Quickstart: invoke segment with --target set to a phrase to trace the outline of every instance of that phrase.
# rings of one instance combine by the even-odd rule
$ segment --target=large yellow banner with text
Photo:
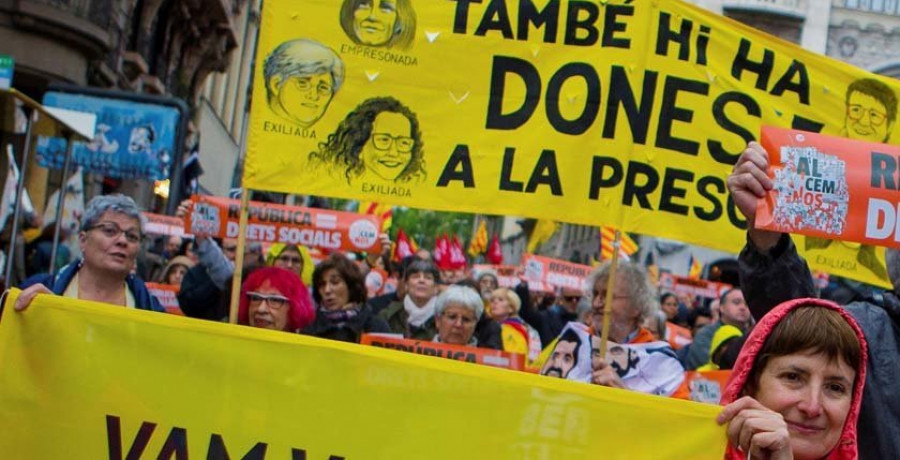
[[[745,223],[728,196],[724,180],[747,142],[757,138],[763,124],[890,143],[895,142],[898,83],[803,49],[681,1],[471,0],[369,2],[360,0],[270,0],[263,9],[244,185],[250,188],[368,200],[433,209],[527,216],[590,225],[613,225],[630,232],[662,236],[736,253],[743,244]],[[815,268],[877,284],[888,285],[883,268],[857,262],[854,250],[835,245],[808,258]]]
[[[168,315],[138,311],[52,296],[39,296],[23,314],[6,307],[0,325],[0,448],[5,458],[107,458],[400,459],[647,458],[722,459],[726,432],[713,421],[720,407],[634,393],[434,357]]]

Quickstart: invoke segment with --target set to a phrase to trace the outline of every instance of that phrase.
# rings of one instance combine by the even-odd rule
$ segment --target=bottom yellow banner
[[[140,458],[351,459],[485,459],[664,458],[723,459],[726,433],[713,421],[720,407],[634,393],[445,359],[143,311],[136,311],[53,296],[39,296],[25,312],[17,313],[11,307],[19,291],[11,291],[0,322],[0,450],[4,458],[39,458],[136,459]]]

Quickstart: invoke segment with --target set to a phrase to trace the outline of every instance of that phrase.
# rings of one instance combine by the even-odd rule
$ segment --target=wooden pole
[[[232,289],[230,303],[229,323],[233,324],[237,323],[241,286],[241,282],[244,260],[244,251],[246,240],[246,231],[248,223],[249,200],[250,190],[245,188],[241,188],[241,197],[238,240],[236,249],[235,266],[232,282]]]
[[[614,287],[616,276],[616,272],[619,255],[619,250],[621,238],[621,231],[616,229],[613,244],[613,251],[610,269],[608,274],[607,287],[604,305],[604,312],[599,353],[600,360],[604,360],[606,352],[610,326],[611,309],[611,305],[614,298]]]

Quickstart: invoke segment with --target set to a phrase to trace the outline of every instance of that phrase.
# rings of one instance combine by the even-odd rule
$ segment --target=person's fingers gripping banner
[[[287,333],[131,310],[53,296],[39,295],[24,313],[13,312],[12,305],[20,291],[14,290],[8,297],[0,328],[0,450],[6,458],[237,458],[451,459],[596,458],[601,451],[615,457],[656,459],[662,452],[671,458],[722,459],[726,440],[724,429],[715,423],[718,407],[615,390],[441,358],[324,340]],[[646,433],[653,433],[653,443],[646,442]]]
[[[897,82],[808,51],[721,16],[680,1],[474,1],[396,2],[388,10],[361,0],[310,0],[302,3],[272,0],[262,10],[244,186],[282,192],[324,195],[433,209],[522,216],[598,226],[611,225],[624,231],[666,237],[733,252],[743,246],[745,222],[728,196],[725,179],[748,141],[756,139],[763,124],[896,143]],[[860,264],[841,263],[840,247],[828,248],[828,257],[810,259],[814,268],[886,286],[887,280]]]

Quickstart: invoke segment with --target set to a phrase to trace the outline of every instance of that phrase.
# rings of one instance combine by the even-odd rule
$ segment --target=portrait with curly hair
[[[397,183],[406,183],[423,180],[426,176],[424,154],[424,146],[417,116],[407,107],[393,97],[376,97],[363,101],[341,121],[334,133],[329,134],[325,142],[319,143],[318,150],[309,154],[309,159],[312,164],[322,165],[341,175],[350,183],[355,179],[363,177],[372,180],[385,180]]]

